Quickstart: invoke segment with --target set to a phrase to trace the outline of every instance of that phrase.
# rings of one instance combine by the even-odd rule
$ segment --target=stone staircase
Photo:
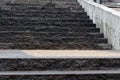
[[[5,4],[11,8],[9,9],[1,9],[0,14],[1,17],[0,22],[0,48],[3,49],[53,49],[59,50],[68,49],[90,50],[111,50],[111,46],[108,42],[106,38],[105,39],[103,33],[100,33],[100,29],[98,28],[96,28],[96,26],[90,19],[86,12],[84,12],[84,9],[78,4],[76,0],[69,0],[65,1],[53,0],[51,3],[50,0],[43,1],[41,0],[41,3],[39,0],[39,3],[14,3],[10,2]]]
[[[84,10],[77,2],[77,0],[51,0],[37,0],[29,0],[32,2],[22,2],[24,0],[21,0],[21,2],[11,2],[5,4],[10,8],[6,9],[1,9],[0,12],[0,50],[0,64],[0,80],[119,80],[120,78],[120,70],[119,72],[120,65],[120,59],[118,58],[109,58],[109,56],[106,58],[99,57],[99,58],[77,57],[84,52],[81,52],[75,53],[76,57],[75,56],[67,57],[70,55],[74,55],[74,50],[111,50],[112,48],[111,44],[108,44],[108,40],[104,37],[103,33],[100,33],[100,29],[95,27],[97,26],[92,22],[92,21]],[[37,53],[36,56],[44,54],[46,52],[40,52],[36,50],[58,50],[54,53],[62,55],[67,52],[59,52],[59,50],[73,50],[73,52],[67,53],[65,57],[59,57],[61,58],[55,57],[52,58],[48,56],[36,57],[35,56],[30,54],[35,54],[35,50]],[[22,51],[23,49],[27,49],[34,50],[34,51],[30,53]],[[17,49],[20,51],[12,51],[10,50],[15,50],[13,49]],[[52,52],[48,51],[48,54],[49,52],[52,56]],[[18,57],[21,53],[22,57]],[[100,54],[97,55],[100,56]]]

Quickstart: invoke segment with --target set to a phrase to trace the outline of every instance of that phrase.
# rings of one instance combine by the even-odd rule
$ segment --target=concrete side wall
[[[100,28],[101,32],[103,32],[106,38],[108,38],[110,44],[111,43],[113,47],[113,49],[120,50],[120,12],[114,10],[104,6],[96,3],[92,1],[84,0],[78,0],[78,1],[82,6],[88,14],[93,21],[95,23],[96,23],[98,28]]]

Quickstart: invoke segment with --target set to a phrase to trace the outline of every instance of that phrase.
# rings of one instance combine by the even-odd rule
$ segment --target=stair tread
[[[52,30],[56,31],[60,30],[61,31],[65,31],[66,29],[67,33],[69,31],[79,31],[83,30],[83,32],[87,30],[96,30],[100,28],[90,27],[78,27],[80,28],[72,27],[62,27],[54,26],[52,27],[46,26],[42,27],[1,27],[0,30],[1,31],[0,34],[2,32],[6,32],[4,31],[8,32],[12,32],[16,31],[23,32],[23,31],[27,32],[31,32],[31,33],[35,31],[38,31],[36,32],[41,31],[43,32],[49,30],[51,31]],[[48,32],[49,32],[50,31],[48,31]],[[91,35],[92,35],[92,34],[91,33]]]
[[[110,70],[114,67],[114,71],[116,68],[118,71],[119,67],[119,63],[120,61],[119,57],[120,57],[119,51],[111,50],[0,50],[0,55],[1,63],[5,63],[4,64],[10,61],[11,63],[15,63],[17,59],[19,62],[19,60],[24,61],[29,64],[25,66],[33,67],[29,62],[30,59],[32,64],[32,61],[39,62],[43,61],[43,64],[45,65],[44,63],[48,64],[45,62],[44,61],[48,61],[52,63],[56,62],[57,59],[58,61],[58,64],[61,65],[63,64],[59,64],[60,63],[62,63],[62,61],[66,61],[65,62],[64,64],[68,63],[75,62],[76,64],[76,60],[79,64],[79,60],[81,63],[83,60],[83,64],[90,61],[90,63],[93,63],[93,61],[97,67],[96,68],[102,67],[100,68],[102,69],[95,69],[98,70],[102,70],[107,69],[105,70]],[[60,67],[56,67],[58,66],[50,65],[55,67],[58,68],[62,68]],[[25,67],[25,68],[21,66],[18,67],[22,67],[22,69],[29,68]],[[101,65],[97,66],[99,64],[100,64],[103,63],[103,65]],[[96,67],[92,64],[88,64],[90,65]],[[74,67],[76,66],[73,65],[69,66],[69,67],[73,66]],[[83,66],[81,65],[75,65],[78,66]],[[15,64],[11,64],[11,66],[13,65]],[[34,64],[34,65],[38,65],[38,64]],[[40,65],[38,66],[43,66],[41,65],[39,64]],[[19,63],[19,64],[23,65],[20,63]],[[67,69],[69,68],[67,67],[66,67]],[[60,54],[55,54],[58,53]],[[107,65],[105,64],[108,63]],[[114,65],[115,65],[117,66],[113,66]],[[8,67],[10,66],[5,66]],[[85,66],[88,67],[90,66]],[[82,67],[77,67],[80,68]],[[73,54],[74,52],[74,56]],[[73,64],[75,63],[71,63]],[[86,65],[88,65],[87,63]],[[116,65],[117,63],[118,65]],[[31,66],[29,66],[30,64]],[[14,65],[13,67],[15,67]],[[3,68],[5,68],[4,66]],[[49,68],[48,66],[47,68]],[[92,66],[91,68],[93,68]],[[55,69],[54,67],[53,69]],[[65,69],[64,67],[63,69]],[[22,71],[24,71],[23,69]],[[84,66],[83,67],[84,69]],[[38,68],[40,69],[39,67]]]
[[[43,79],[46,80],[51,79],[55,80],[53,79],[58,80],[74,80],[72,79],[76,80],[80,79],[79,80],[83,79],[81,80],[97,80],[98,79],[99,80],[99,78],[102,80],[106,79],[111,80],[115,80],[120,79],[119,77],[120,75],[116,73],[117,74],[98,74],[100,75],[96,74],[85,74],[87,75],[83,74],[84,75],[80,74],[77,74],[79,75],[75,74],[71,75],[72,74],[66,75],[15,75],[1,76],[0,77],[2,77],[2,79],[1,80],[9,79],[13,79],[18,80],[22,78],[22,79],[27,80],[32,80]]]
[[[110,50],[111,49],[111,45],[110,44],[106,44],[105,47],[102,47],[98,45],[94,44],[95,45],[82,44],[82,45],[77,43],[71,44],[73,43],[39,43],[41,44],[37,43],[33,44],[35,43],[0,43],[0,48],[7,49],[25,49],[23,50],[28,49],[33,49],[31,50],[36,49],[42,49],[43,50],[44,49],[51,50],[55,49],[53,50],[72,50],[70,49],[74,50],[72,49],[85,50]]]

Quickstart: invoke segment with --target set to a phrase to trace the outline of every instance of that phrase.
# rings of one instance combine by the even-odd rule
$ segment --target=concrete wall
[[[100,28],[101,32],[103,32],[106,38],[108,38],[110,44],[111,43],[113,47],[113,49],[120,50],[120,12],[114,10],[99,4],[92,1],[84,0],[78,0],[78,1],[82,6],[88,14],[93,21],[95,23],[96,23],[98,28]]]

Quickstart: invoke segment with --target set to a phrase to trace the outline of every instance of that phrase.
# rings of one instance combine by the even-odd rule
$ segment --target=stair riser
[[[84,16],[77,15],[79,16],[75,15],[62,15],[64,16],[58,15],[44,15],[46,14],[38,15],[29,15],[31,14],[27,15],[15,15],[7,14],[9,15],[4,14],[6,15],[1,15],[1,18],[12,18],[10,17],[15,18],[29,18],[27,19],[32,18],[37,18],[35,19],[45,18],[43,19],[52,18],[57,18],[58,19],[59,17],[60,20],[65,18],[68,19],[72,19],[74,20],[79,19],[77,20],[82,19],[91,19],[87,16],[82,15]]]
[[[84,14],[61,14],[57,13],[59,14],[55,13],[57,14],[51,13],[46,14],[48,13],[39,13],[41,14],[37,13],[32,14],[34,13],[30,14],[32,13],[27,14],[29,13],[21,13],[15,14],[9,13],[11,14],[6,13],[8,14],[5,13],[1,14],[1,15],[2,19],[3,18],[7,16],[7,17],[11,17],[15,18],[19,17],[17,18],[22,17],[20,18],[24,17],[22,18],[27,17],[36,17],[34,18],[39,17],[53,17],[57,18],[61,17],[65,18],[64,17],[72,18],[70,17],[74,18],[77,17],[75,18],[80,18],[80,19],[85,17],[89,17]]]
[[[10,2],[5,4],[8,6],[23,6],[21,7],[26,6],[46,6],[44,5],[50,3],[45,1],[40,1],[40,3],[10,3]],[[80,6],[81,7],[78,2],[65,2],[61,1],[63,2],[53,2],[53,4],[61,5],[60,4],[62,5],[67,5]],[[43,3],[43,4],[42,5],[42,3]],[[49,4],[49,6],[50,6],[50,5]],[[58,4],[58,3],[59,3],[59,4]]]
[[[73,28],[63,27],[59,28],[61,27],[55,27],[51,28],[49,27],[45,27],[31,28],[27,28],[25,29],[24,27],[20,28],[11,28],[13,27],[9,28],[8,27],[7,31],[13,31],[11,32],[16,31],[20,31],[18,32],[22,31],[26,31],[27,32],[28,31],[32,33],[33,31],[38,32],[85,32],[83,33],[90,32],[99,32],[100,31],[99,28],[89,27],[83,28],[83,27],[76,29],[78,28]],[[6,31],[6,29],[0,29],[1,32],[0,33],[3,31]]]
[[[79,37],[74,38],[66,37],[62,38],[64,37],[42,37],[44,38],[40,37],[28,36],[30,37],[16,37],[18,38],[14,37],[8,38],[9,37],[5,38],[1,38],[0,36],[0,43],[69,43],[73,44],[76,43],[80,44],[83,43],[84,45],[84,41],[86,41],[90,44],[91,43],[92,44],[94,44],[97,43],[95,44],[100,43],[107,43],[107,39],[102,38],[104,39],[94,39],[84,38],[84,36],[81,36],[81,38]]]
[[[31,3],[33,4],[29,3],[8,3],[5,5],[10,6],[45,6],[43,5],[50,3],[45,1],[40,1],[40,3]],[[56,3],[54,4],[60,5],[75,5],[73,6],[79,5],[80,6],[78,2],[65,2],[61,1],[63,2],[55,2],[52,4]],[[59,3],[60,4],[58,4],[58,3]]]
[[[24,23],[31,22],[35,23],[42,22],[40,23],[46,22],[50,23],[54,22],[55,23],[63,22],[70,23],[68,22],[77,23],[89,23],[87,24],[92,23],[92,20],[86,19],[68,19],[62,18],[64,19],[54,18],[46,18],[48,19],[44,18],[30,18],[32,19],[28,18],[1,18],[0,22],[13,22],[11,21],[18,22],[26,22]]]
[[[3,80],[22,80],[20,79],[25,80],[119,80],[120,79],[119,75],[120,77],[120,74],[89,74],[85,75],[37,75],[39,76],[31,75],[27,76],[23,75],[19,76],[13,75],[15,76],[0,76],[0,79]]]
[[[60,32],[54,33],[56,32],[49,33],[51,32],[44,33],[46,32],[37,32],[39,33],[33,32],[32,34],[29,32],[2,32],[4,33],[0,33],[1,34],[0,37],[12,37],[10,36],[18,37],[22,37],[31,36],[31,35],[36,37],[40,37],[38,36],[43,37],[51,37],[49,36],[54,37],[66,37],[64,36],[70,37],[74,37],[72,36],[76,37],[85,36],[90,37],[86,35],[90,35],[87,33],[81,33],[83,32],[76,33],[72,32],[74,33],[69,33],[63,32],[65,33],[62,32],[58,33]],[[103,34],[98,34],[94,35],[91,35],[92,38],[103,38],[104,37]]]
[[[55,14],[53,15],[59,14],[66,15],[64,14],[69,15],[71,14],[72,15],[82,15],[82,14],[86,15],[87,13],[82,11],[76,12],[64,11],[60,11],[62,10],[58,11],[54,10],[55,11],[51,10],[10,10],[12,11],[8,10],[2,10],[0,11],[1,13],[0,14],[19,14],[19,13],[23,14],[27,13],[26,14],[30,13],[28,14]]]
[[[104,47],[99,46],[95,44],[90,45],[92,44],[88,44],[89,42],[84,41],[84,45],[82,41],[82,44],[80,44],[76,43],[78,44],[73,43],[75,44],[69,43],[62,43],[64,44],[60,43],[39,43],[41,44],[37,43],[0,43],[0,48],[3,49],[20,49],[24,50],[29,49],[34,50],[32,49],[37,50],[39,49],[40,50],[45,50],[43,49],[48,50],[75,50],[73,49],[78,50],[111,50],[111,48],[112,50],[111,45],[106,44],[105,46],[104,44]]]
[[[14,9],[18,9],[16,8],[21,9],[26,9],[24,8],[28,9],[26,8],[35,9],[40,9],[47,6],[45,6],[40,4],[41,5],[15,5],[11,6],[13,10]],[[79,9],[83,9],[80,5],[70,4],[58,4],[53,7],[55,8],[64,8],[62,9],[66,8],[77,9],[81,10]],[[49,6],[48,6],[47,7],[51,7]]]
[[[48,71],[52,70],[53,72],[53,70],[58,71],[74,71],[79,70],[77,71],[82,70],[116,70],[120,68],[120,59],[96,59],[92,58],[94,59],[0,59],[0,71]]]
[[[45,7],[46,3],[42,4],[36,5],[18,5],[8,6],[10,7],[9,10],[11,9],[14,10],[19,9],[17,10],[27,9],[31,10],[29,9],[34,10],[32,9],[38,10],[44,7],[45,8],[53,8],[51,7],[56,8],[61,8],[65,9],[66,8],[72,10],[76,10],[81,11],[81,9],[83,9],[80,5],[72,4],[63,4],[65,3],[61,4],[63,3],[59,4],[58,4],[54,6],[46,6]]]
[[[54,26],[67,27],[77,27],[82,26],[86,27],[91,26],[97,26],[94,24],[84,24],[80,23],[82,24],[78,23],[80,24],[76,23],[78,24],[71,23],[67,24],[69,23],[50,23],[52,24],[48,23],[43,23],[37,24],[33,23],[35,24],[30,23],[32,24],[28,23],[30,24],[26,24],[22,25],[24,24],[20,24],[12,23],[14,24],[6,23],[0,23],[0,26],[25,26],[23,25],[28,26],[36,26],[41,25]]]
[[[72,26],[73,27],[67,26],[69,27],[65,26],[66,27],[62,26],[54,26],[50,25],[52,26],[48,25],[47,25],[33,26],[35,25],[31,26],[2,26],[0,27],[0,31],[18,31],[16,30],[23,31],[30,31],[28,30],[33,31],[31,30],[35,31],[34,30],[46,29],[44,28],[48,29],[47,28],[51,29],[51,28],[55,29],[56,28],[61,29],[65,29],[72,30],[70,29],[74,30],[79,29],[79,30],[84,29],[82,30],[92,29],[96,29],[96,28],[93,24],[93,26],[78,26],[80,27]],[[97,28],[97,29],[98,29],[99,28]],[[89,36],[90,36],[90,35],[89,34]]]
[[[30,19],[28,18],[39,19],[45,18],[44,19],[50,18],[54,18],[59,19],[57,18],[62,19],[66,19],[64,18],[68,19],[73,19],[74,20],[79,19],[77,20],[81,19],[85,20],[83,19],[88,19],[89,20],[90,19],[89,16],[83,15],[80,14],[80,15],[64,14],[56,14],[58,15],[54,14],[43,14],[45,13],[38,15],[40,14],[33,14],[35,15],[28,13],[30,14],[26,13],[28,14],[1,14],[0,17],[1,15],[1,19],[10,19],[11,18],[16,19],[16,18],[20,19],[24,18],[22,19],[26,18]]]
[[[15,2],[17,1],[13,1],[13,3],[10,3],[9,4],[10,7],[10,4],[13,5],[18,5],[23,4],[24,1],[24,4],[36,4],[34,5],[39,4],[39,5],[45,3],[50,3],[51,1],[49,0],[45,1],[47,0],[41,1],[43,0],[32,1],[34,0],[28,1],[23,0],[19,1]],[[53,3],[63,3],[68,4],[66,3],[73,4],[77,4],[79,3],[75,0],[74,1],[68,0],[65,1],[57,0],[58,1],[54,0],[55,1],[52,0],[52,4]]]
[[[41,21],[37,22],[34,22],[30,21],[32,22],[24,21],[16,21],[12,20],[14,21],[4,21],[0,22],[0,25],[3,26],[13,26],[11,25],[18,26],[29,26],[36,25],[34,26],[39,25],[43,24],[42,25],[44,24],[48,24],[52,26],[56,26],[56,24],[59,26],[66,25],[66,24],[69,25],[73,24],[75,25],[79,24],[77,25],[82,26],[81,24],[92,24],[92,22],[90,21],[88,21],[82,22],[83,21],[73,22],[72,21],[68,22],[70,21],[66,22],[62,21],[56,22],[58,21],[55,22],[51,21],[47,21],[39,22]],[[58,25],[58,24],[59,24],[60,25]],[[91,25],[89,25],[89,26],[90,26]]]
[[[0,15],[2,19],[7,18],[29,18],[27,19],[32,18],[38,19],[42,18],[46,19],[44,18],[53,18],[66,19],[64,18],[69,19],[74,19],[72,20],[77,19],[90,19],[89,16],[83,15],[71,15],[65,14],[67,15],[63,14],[64,15],[60,14],[55,15],[57,14],[32,14],[28,13],[30,14],[26,13],[28,14],[24,13],[26,14],[2,14]]]
[[[83,21],[85,22],[81,21],[76,22],[78,21],[74,22],[70,21],[56,21],[54,22],[53,20],[45,21],[47,20],[42,21],[44,20],[38,21],[26,21],[22,20],[24,21],[21,20],[17,21],[13,20],[9,21],[11,20],[7,21],[6,20],[1,22],[0,20],[0,25],[1,23],[4,24],[8,24],[9,26],[9,24],[22,25],[39,25],[43,23],[50,24],[56,24],[54,23],[59,24],[69,24],[69,23],[73,24],[71,23],[75,24],[79,23],[86,24],[92,24],[92,21]]]
[[[28,10],[27,11],[35,10],[38,11],[42,10],[45,11],[43,10],[47,11],[45,10],[50,11],[55,11],[66,12],[83,12],[85,10],[83,9],[78,9],[80,8],[76,9],[78,8],[74,9],[76,8],[71,9],[73,8],[69,9],[70,8],[64,9],[65,8],[61,9],[53,8],[49,8],[45,9],[47,8],[41,9],[37,9],[39,8],[34,9],[30,8],[15,8],[11,9],[16,11],[17,10],[24,11]],[[73,10],[74,10],[75,11],[73,11]]]
[[[57,2],[77,2],[77,0],[36,0],[32,1],[34,0],[28,0],[31,2],[36,2],[40,1],[41,2],[42,1],[49,2],[50,1],[55,2],[59,1]],[[28,1],[23,0],[23,1],[28,2]],[[14,3],[18,3],[16,2],[14,1]],[[18,0],[18,2],[19,2],[19,1]]]
[[[70,33],[71,32],[77,32],[75,33],[81,32],[86,33],[95,32],[99,32],[101,30],[97,29],[90,29],[86,30],[88,29],[84,30],[85,29],[79,30],[68,30],[62,29],[64,30],[60,29],[55,29],[57,30],[51,29],[49,29],[45,28],[47,29],[36,30],[37,33],[38,32],[62,32],[60,33],[64,32],[62,33],[66,32]],[[26,32],[28,32],[32,34],[32,31],[34,32],[35,30],[34,31],[32,30],[33,31],[29,30],[26,30]],[[24,31],[25,31],[25,30],[24,29]],[[4,30],[4,32],[5,32],[5,31]]]
[[[66,9],[60,9],[62,10],[58,9],[46,9],[34,8],[14,8],[11,10],[22,10],[20,11],[29,10],[41,10],[54,11],[62,11],[66,12],[64,11],[75,12],[83,12],[84,10],[85,9],[74,8],[70,8],[69,10],[69,8],[65,10]]]

